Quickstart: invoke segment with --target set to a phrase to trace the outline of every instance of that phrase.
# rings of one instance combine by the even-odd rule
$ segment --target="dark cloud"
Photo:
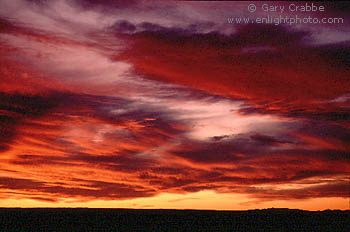
[[[345,144],[349,144],[350,140],[350,136],[348,132],[348,128],[345,127],[341,125],[329,123],[326,121],[319,120],[315,120],[313,121],[303,121],[301,124],[299,131],[304,134],[313,136],[316,138],[320,138],[330,142],[330,140],[334,140],[335,139],[339,141],[341,141]]]
[[[217,31],[216,32],[215,24],[207,22],[206,23],[192,24],[184,28],[180,27],[167,27],[153,23],[145,22],[137,24],[133,24],[125,20],[121,20],[116,22],[110,29],[117,33],[124,33],[128,34],[132,33],[139,36],[151,37],[156,40],[164,40],[175,44],[184,43],[193,45],[197,47],[200,46],[206,47],[211,46],[223,49],[248,47],[265,46],[287,46],[305,43],[309,38],[309,33],[305,31],[296,31],[285,27],[266,24],[254,24],[237,26],[237,30],[234,34],[228,35],[224,35]]]
[[[105,10],[109,10],[109,11],[113,9],[122,9],[136,7],[138,2],[137,0],[124,1],[122,0],[74,0],[79,6],[83,8],[88,10],[91,9],[101,8]]]
[[[236,33],[232,37],[233,43],[239,46],[260,46],[264,45],[281,46],[289,46],[295,44],[300,44],[304,43],[307,38],[309,37],[309,33],[305,31],[294,31],[285,27],[266,24],[258,25],[260,24],[250,24],[252,25],[239,26]]]
[[[51,109],[58,106],[60,103],[60,99],[64,99],[64,95],[57,94],[53,94],[46,97],[45,96],[35,95],[10,94],[0,93],[0,109],[11,114],[13,114],[19,117],[34,117],[39,116],[46,113]]]
[[[254,187],[247,189],[247,193],[251,193],[253,197],[269,200],[273,200],[280,199],[284,200],[299,199],[306,199],[324,197],[349,197],[349,189],[347,181],[337,181],[333,183],[320,184],[320,185],[309,187],[303,187],[296,189],[295,188],[283,190],[269,189]]]
[[[23,155],[17,155],[16,159],[12,161],[12,163],[18,165],[27,166],[27,165],[39,167],[43,165],[47,165],[51,166],[58,165],[72,166],[72,167],[77,166],[79,165],[72,162],[67,157],[53,156],[32,155],[25,155],[21,154]]]
[[[94,163],[103,168],[118,172],[130,173],[131,172],[139,172],[143,171],[148,170],[156,165],[157,165],[157,160],[150,157],[149,158],[145,157],[140,157],[138,154],[143,151],[124,151],[124,154],[120,152],[112,155],[107,156],[99,155],[82,155],[74,156],[67,158],[74,162],[83,162],[87,164]]]
[[[349,119],[349,113],[347,109],[347,103],[343,102],[339,103],[333,102],[313,104],[309,106],[300,107],[300,103],[293,104],[293,103],[286,105],[286,102],[273,103],[271,102],[259,102],[258,105],[253,106],[251,105],[247,105],[239,109],[240,114],[245,115],[277,115],[283,117],[293,118],[297,120],[315,120],[309,123],[317,123],[325,125],[332,123],[332,124],[337,123],[341,126],[342,124],[344,127]]]
[[[14,131],[14,127],[15,119],[14,119],[10,117],[1,115],[0,118],[0,152],[2,152],[8,150],[10,147],[10,143],[12,142],[16,135]]]
[[[323,2],[319,4],[325,6],[325,9],[327,9],[332,12],[333,15],[338,15],[336,16],[340,17],[338,16],[347,17],[349,16],[350,8],[349,3],[348,5],[346,1],[338,1],[334,2],[326,1],[328,2]]]
[[[278,146],[280,144],[287,144],[292,143],[292,142],[281,140],[275,138],[271,136],[256,134],[249,137],[260,144],[273,145]]]
[[[320,55],[327,59],[329,63],[328,63],[331,67],[344,69],[348,71],[349,71],[349,67],[347,61],[349,59],[350,55],[350,41],[329,45],[319,47],[320,52],[319,50]]]
[[[12,31],[14,28],[15,27],[13,23],[11,23],[8,19],[1,17],[0,18],[0,33],[6,33]]]
[[[297,144],[301,142],[287,135],[280,135],[281,139],[278,139],[271,136],[259,134],[239,134],[241,135],[221,136],[219,140],[215,136],[213,142],[205,142],[185,141],[182,146],[175,148],[172,154],[194,162],[213,164],[238,163],[240,162],[256,156],[265,155],[271,153],[274,148],[284,144]]]
[[[0,188],[4,189],[17,190],[22,190],[29,191],[33,193],[41,193],[46,196],[44,200],[47,201],[56,201],[63,197],[80,197],[88,199],[91,198],[116,199],[128,199],[138,197],[148,197],[154,195],[155,193],[153,190],[144,188],[144,187],[137,185],[129,185],[120,183],[116,183],[100,181],[87,180],[83,180],[84,184],[80,187],[67,187],[59,185],[53,185],[49,183],[28,179],[12,178],[2,177],[0,180]],[[33,198],[38,199],[38,196]]]
[[[12,94],[0,93],[0,151],[3,151],[9,149],[12,142],[17,136],[17,127],[23,125],[26,120],[34,118],[40,117],[48,113],[49,111],[58,106],[64,97],[63,95],[55,94],[47,96],[32,95]]]
[[[157,24],[148,22],[144,22],[136,24],[134,24],[126,20],[120,20],[115,22],[112,26],[108,28],[112,33],[117,33],[117,35],[128,34],[134,34],[139,35],[150,36],[161,39],[167,39],[172,42],[178,43],[187,41],[180,37],[182,36],[186,38],[190,37],[198,39],[200,38],[197,36],[203,35],[203,31],[211,31],[211,33],[207,33],[207,36],[210,36],[210,38],[215,39],[216,36],[219,36],[219,33],[215,31],[215,23],[208,23],[192,24],[184,28],[182,27],[167,27]]]
[[[125,20],[121,20],[121,21],[116,22],[110,29],[117,32],[124,33],[132,33],[136,30],[136,26],[133,24]]]
[[[38,188],[43,186],[44,184],[43,182],[39,181],[32,180],[28,179],[17,178],[5,177],[1,177],[0,180],[0,184],[1,188],[10,189],[15,189],[30,190],[34,188]]]
[[[179,151],[175,151],[174,154],[183,158],[189,160],[199,163],[230,163],[237,162],[242,159],[241,157],[237,155],[235,151],[236,151],[234,146],[229,145],[225,144],[208,144],[205,146],[201,146],[201,149],[198,150],[193,147],[195,146],[191,146],[184,150]]]

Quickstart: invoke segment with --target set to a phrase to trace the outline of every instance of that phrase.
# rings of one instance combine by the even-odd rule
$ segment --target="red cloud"
[[[349,76],[350,72],[345,63],[346,58],[349,54],[349,46],[345,44],[326,46],[318,46],[308,45],[305,41],[310,40],[308,33],[284,29],[282,26],[260,25],[241,26],[236,33],[230,36],[225,36],[217,33],[201,34],[191,34],[188,30],[183,30],[159,27],[149,32],[145,31],[129,35],[118,35],[130,43],[127,51],[119,58],[127,60],[134,65],[136,72],[149,78],[184,85],[213,94],[217,94],[228,97],[247,99],[252,104],[271,110],[276,109],[280,112],[289,112],[293,110],[304,109],[308,112],[327,112],[328,105],[319,104],[320,102],[330,100],[349,93],[350,85]],[[269,48],[258,52],[244,52],[244,48],[263,47]]]
[[[322,46],[311,45],[310,32],[292,30],[282,26],[254,25],[238,27],[236,33],[228,36],[218,32],[204,33],[199,29],[212,27],[210,23],[203,25],[194,24],[185,28],[169,27],[147,22],[136,24],[125,21],[119,21],[103,32],[103,38],[93,35],[86,35],[93,43],[82,42],[77,39],[60,38],[50,33],[18,26],[6,20],[0,20],[0,33],[27,40],[35,40],[35,52],[42,51],[46,44],[60,45],[50,52],[55,53],[57,48],[70,48],[62,55],[55,58],[50,67],[59,76],[54,78],[44,72],[45,58],[37,59],[38,65],[31,65],[19,56],[26,51],[20,43],[16,45],[0,44],[0,73],[3,79],[0,85],[0,151],[3,158],[0,162],[0,169],[10,177],[0,177],[0,191],[7,197],[19,197],[56,202],[63,198],[75,198],[80,201],[95,199],[128,199],[153,196],[160,193],[169,192],[181,193],[211,190],[222,192],[245,193],[260,199],[305,199],[313,197],[347,197],[344,179],[349,173],[349,93],[350,86],[348,65],[349,47],[347,43]],[[251,131],[234,134],[217,134],[197,140],[188,135],[196,124],[197,129],[221,119],[214,114],[223,107],[233,107],[233,102],[237,108],[225,111],[225,120],[239,110],[242,118],[251,114],[274,117],[275,121],[281,120],[280,124],[271,123],[275,128],[248,122]],[[128,44],[127,49],[112,58],[132,63],[131,71],[114,82],[114,73],[117,69],[110,60],[113,46],[111,31]],[[76,46],[85,48],[75,50],[77,61],[72,71],[68,62],[64,61],[60,71],[55,62],[67,59],[71,48]],[[79,63],[86,54],[102,63],[99,67],[103,71],[111,66],[110,72],[102,74],[87,70],[96,68],[91,60]],[[89,9],[111,5],[112,1],[77,1]],[[166,84],[174,82],[179,86],[170,86],[146,81],[140,77],[158,80]],[[288,189],[278,189],[285,184],[294,184]],[[213,101],[229,103],[214,107]],[[80,52],[96,48],[99,53]],[[122,6],[118,0],[113,6]],[[103,83],[97,86],[95,80]]]

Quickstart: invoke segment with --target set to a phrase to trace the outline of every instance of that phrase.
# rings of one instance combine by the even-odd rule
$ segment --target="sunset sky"
[[[218,2],[202,1],[42,0],[0,0],[0,207],[100,207],[239,210],[283,207],[310,210],[349,209],[350,181],[350,3],[313,3],[317,6],[323,5],[326,10],[311,12],[263,12],[262,4],[282,6],[312,4],[305,2]],[[296,16],[301,17],[343,19],[343,23],[300,23],[296,24],[250,23],[229,23],[228,18],[246,17],[253,21],[260,17]],[[253,14],[248,11],[248,4],[256,4],[257,10]]]

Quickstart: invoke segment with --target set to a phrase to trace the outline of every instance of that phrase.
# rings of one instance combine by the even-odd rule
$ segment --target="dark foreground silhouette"
[[[254,231],[330,231],[334,232],[339,231],[350,231],[350,211],[329,210],[323,211],[307,211],[284,209],[251,210],[245,211],[213,211],[191,210],[148,210],[114,209],[56,208],[41,208],[32,209],[10,208],[0,208],[0,230],[3,231],[117,231]]]

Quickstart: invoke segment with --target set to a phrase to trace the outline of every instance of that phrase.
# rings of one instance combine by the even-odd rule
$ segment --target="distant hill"
[[[0,231],[51,231],[272,231],[318,231],[322,232],[329,231],[333,232],[342,231],[350,231],[350,211],[333,210],[317,211],[306,211],[295,209],[276,208],[259,210],[237,211],[191,210],[175,210],[159,209],[155,210],[143,209],[98,209],[76,208],[0,208]]]

